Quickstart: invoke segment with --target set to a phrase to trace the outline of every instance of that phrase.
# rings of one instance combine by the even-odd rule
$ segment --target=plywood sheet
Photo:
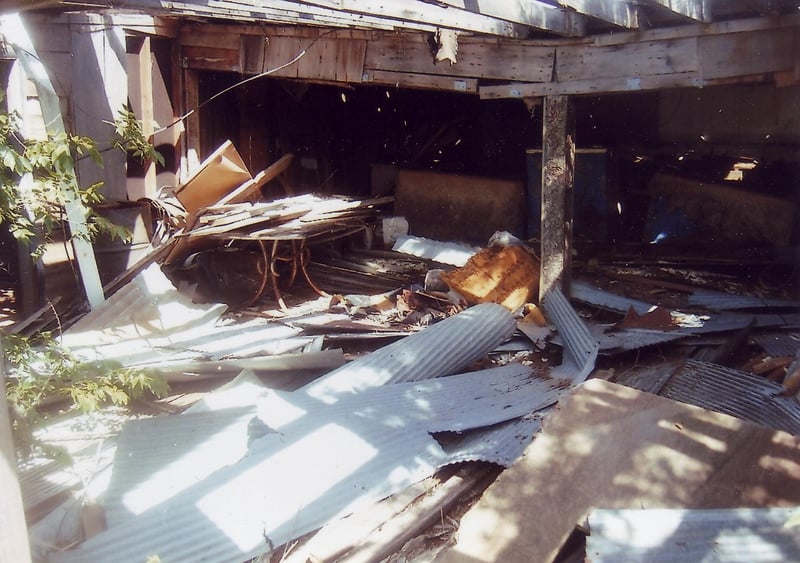
[[[575,526],[594,508],[717,508],[791,506],[800,505],[800,438],[601,380],[591,380],[572,391],[545,420],[544,429],[516,464],[504,472],[462,521],[457,545],[437,559],[437,563],[492,561],[516,562],[551,561]]]
[[[508,230],[520,237],[524,237],[525,197],[522,182],[480,177],[419,171],[399,170],[394,214],[408,218],[410,234],[446,241],[461,241],[484,245],[495,231]]]
[[[187,211],[191,213],[215,203],[239,185],[251,179],[251,175],[234,145],[229,140],[224,143],[201,164],[200,169],[176,190],[176,196]]]

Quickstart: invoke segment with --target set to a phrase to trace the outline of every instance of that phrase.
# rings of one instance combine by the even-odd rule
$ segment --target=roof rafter
[[[585,18],[576,12],[559,8],[536,0],[483,0],[479,2],[475,0],[439,0],[440,3],[467,11],[497,18],[566,36],[581,36],[585,34]]]
[[[346,12],[376,16],[407,22],[416,22],[441,27],[486,34],[517,38],[525,38],[529,29],[525,26],[493,17],[456,8],[411,0],[394,0],[390,1],[380,0],[297,0],[297,4],[322,6]]]
[[[639,22],[638,7],[632,2],[628,0],[557,0],[557,4],[564,7],[572,9],[581,14],[595,18],[616,25],[627,28],[639,28]]]
[[[711,4],[712,0],[640,0],[644,5],[660,6],[682,16],[698,21],[708,23],[712,22],[712,13]]]

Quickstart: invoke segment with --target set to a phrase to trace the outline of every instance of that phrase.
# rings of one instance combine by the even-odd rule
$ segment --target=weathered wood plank
[[[205,26],[198,30],[192,31],[194,32],[182,34],[180,42],[183,46],[190,47],[204,47],[211,48],[235,50],[239,49],[239,45],[240,37],[238,33],[230,32],[217,32],[216,26]]]
[[[546,96],[544,101],[541,200],[541,262],[539,292],[539,303],[550,288],[557,287],[568,293],[570,272],[572,239],[572,207],[574,187],[575,145],[575,126],[574,113],[569,96]]]
[[[719,508],[795,506],[800,502],[800,438],[594,378],[572,391],[546,419],[544,429],[515,465],[505,471],[461,521],[458,540],[450,552],[437,558],[438,563],[473,561],[503,561],[507,563],[554,560],[562,544],[592,507],[623,508]]]
[[[567,46],[558,48],[556,58],[557,62],[555,73],[558,81],[602,79],[617,77],[636,77],[690,72],[698,70],[697,53],[697,40],[693,38],[675,40],[646,42],[626,45],[602,47],[594,46]]]
[[[208,47],[197,47],[185,46],[182,50],[182,55],[186,68],[205,70],[217,70],[237,72],[241,72],[239,50],[224,49],[220,49]]]
[[[655,90],[670,88],[679,88],[700,87],[708,84],[703,81],[698,72],[691,72],[654,76],[628,77],[586,80],[577,80],[566,82],[522,83],[479,87],[479,95],[483,99],[536,97],[554,95],[578,95],[597,94],[613,92],[629,92]]]
[[[794,51],[794,31],[790,29],[750,32],[699,38],[698,50],[703,79],[723,78],[768,72],[775,72],[793,70],[795,64]]]
[[[550,80],[554,63],[555,47],[527,47],[517,44],[478,43],[468,42],[459,45],[458,62],[454,65],[435,63],[433,53],[424,38],[409,36],[394,36],[368,42],[364,68],[385,71],[451,76],[528,81],[541,81]]]
[[[419,74],[391,72],[376,70],[364,70],[363,82],[401,87],[468,93],[478,93],[478,80],[473,78],[466,78],[438,76]]]

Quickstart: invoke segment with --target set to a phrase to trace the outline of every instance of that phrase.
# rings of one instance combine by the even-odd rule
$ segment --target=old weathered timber
[[[541,264],[539,294],[540,300],[552,286],[568,290],[572,231],[572,207],[574,183],[575,146],[574,135],[574,118],[570,98],[566,96],[549,96],[545,98],[543,128],[541,232]]]

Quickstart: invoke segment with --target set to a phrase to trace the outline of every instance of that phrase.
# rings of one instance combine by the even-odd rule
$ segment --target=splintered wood
[[[537,259],[522,246],[507,246],[505,247],[489,247],[475,254],[463,267],[441,275],[442,279],[471,305],[488,302],[498,303],[513,312],[535,297],[538,290],[540,265]]]
[[[368,219],[376,214],[376,206],[392,201],[391,197],[365,200],[354,200],[337,196],[322,197],[306,194],[268,202],[223,204],[209,207],[200,215],[197,226],[185,234],[189,237],[215,237],[228,239],[277,240],[306,239],[322,235],[343,235],[363,229]]]

